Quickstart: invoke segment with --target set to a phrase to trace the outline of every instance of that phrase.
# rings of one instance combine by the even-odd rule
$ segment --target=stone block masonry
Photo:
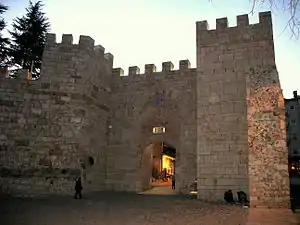
[[[269,12],[259,14],[259,23],[250,25],[247,15],[237,16],[237,27],[228,27],[227,18],[217,19],[216,30],[208,30],[207,21],[196,22],[197,68],[190,68],[189,60],[184,59],[180,61],[178,70],[174,70],[173,62],[162,62],[162,71],[156,71],[156,66],[151,63],[145,65],[145,73],[141,75],[138,66],[131,66],[125,77],[123,68],[113,68],[113,56],[100,45],[95,46],[93,39],[87,36],[80,36],[79,44],[73,44],[73,35],[63,34],[62,43],[56,43],[55,34],[48,34],[40,80],[27,82],[25,72],[16,79],[7,79],[4,75],[0,77],[0,167],[0,183],[2,192],[15,195],[72,194],[74,178],[80,174],[83,178],[85,192],[103,190],[139,192],[150,188],[153,148],[160,142],[165,142],[176,149],[176,193],[188,193],[195,179],[198,179],[198,198],[213,201],[223,200],[224,191],[231,189],[235,192],[242,190],[250,196],[252,206],[288,207],[288,195],[287,154],[285,146],[283,99],[275,64],[271,16]],[[155,134],[152,131],[155,126],[165,127],[165,133]]]
[[[225,190],[231,189],[235,192],[241,189],[250,195],[251,206],[287,207],[289,203],[289,184],[284,115],[284,102],[275,63],[271,12],[259,13],[259,23],[250,25],[247,15],[237,16],[237,27],[228,27],[228,18],[216,19],[216,30],[208,30],[208,25],[206,21],[197,22],[197,68],[198,72],[197,83],[197,156],[198,193],[199,198],[220,200]]]
[[[1,174],[0,185],[3,192],[15,195],[36,195],[54,193],[73,193],[74,177],[81,175],[85,177],[85,190],[104,190],[105,166],[104,153],[106,142],[106,124],[109,113],[108,98],[110,90],[109,82],[105,76],[111,73],[112,58],[105,58],[104,49],[94,49],[92,39],[81,35],[79,45],[72,45],[72,35],[63,35],[63,40],[61,44],[55,44],[55,35],[49,34],[43,57],[44,61],[40,80],[27,82],[25,74],[20,74],[17,79],[6,79],[1,76],[1,115],[1,146],[0,156]]]
[[[196,115],[196,69],[190,68],[190,64],[188,60],[181,60],[179,70],[174,70],[172,62],[162,62],[162,71],[156,71],[156,66],[152,64],[145,64],[145,74],[138,74],[139,68],[130,66],[128,76],[124,76],[124,70],[120,68],[114,68],[112,76],[113,76],[111,102],[111,114],[109,123],[112,127],[109,131],[109,141],[107,155],[107,161],[108,165],[107,170],[108,175],[107,184],[107,188],[111,190],[128,190],[138,192],[149,189],[149,182],[152,170],[149,166],[151,160],[151,148],[149,146],[158,142],[163,141],[176,148],[176,159],[177,191],[183,193],[188,193],[190,184],[196,179],[196,125],[195,121]],[[153,134],[152,128],[156,126],[162,126],[166,128],[166,133],[160,134]]]

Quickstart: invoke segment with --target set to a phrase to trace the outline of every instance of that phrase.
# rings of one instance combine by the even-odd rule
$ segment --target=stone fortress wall
[[[49,34],[47,38],[47,44],[43,57],[43,65],[41,79],[28,83],[26,73],[20,74],[17,79],[6,79],[2,75],[0,84],[1,88],[1,149],[0,153],[1,167],[1,187],[2,191],[17,195],[21,194],[35,195],[51,193],[73,193],[74,178],[82,173],[82,164],[85,168],[87,180],[94,180],[91,184],[85,183],[85,190],[103,190],[105,185],[105,161],[103,156],[106,144],[106,124],[109,113],[110,82],[106,79],[112,71],[112,54],[104,54],[104,49],[100,46],[94,49],[94,41],[89,37],[81,36],[78,45],[72,45],[72,35],[63,35],[61,44],[55,44],[55,35]]]
[[[145,74],[138,74],[139,68],[135,67],[129,67],[129,76],[119,76],[124,72],[119,67],[113,70],[112,94],[111,99],[112,112],[110,120],[111,125],[108,149],[108,172],[109,176],[107,183],[109,189],[140,191],[149,188],[149,174],[145,175],[149,169],[146,165],[149,158],[145,150],[148,145],[162,140],[176,148],[176,169],[178,191],[183,192],[187,192],[191,183],[195,180],[196,176],[196,77],[196,69],[190,68],[190,64],[188,60],[181,60],[179,70],[173,70],[174,65],[170,62],[162,62],[162,71],[156,73],[156,67],[152,64],[145,65]],[[163,126],[167,129],[165,134],[153,135],[152,130],[156,126]]]
[[[186,193],[194,179],[198,178],[198,197],[207,200],[222,200],[224,191],[230,188],[234,191],[242,190],[249,194],[252,202],[256,205],[286,206],[288,197],[287,154],[285,140],[283,98],[276,68],[273,43],[271,13],[259,13],[259,23],[250,25],[247,15],[237,16],[237,27],[228,27],[227,18],[217,19],[216,30],[208,30],[207,21],[196,22],[197,36],[197,68],[191,68],[188,60],[181,60],[179,70],[173,70],[172,62],[164,62],[160,72],[156,72],[155,65],[149,64],[145,65],[145,74],[139,74],[139,67],[129,67],[128,76],[123,76],[124,72],[121,68],[113,68],[113,55],[104,52],[103,46],[94,46],[94,40],[86,36],[80,36],[79,44],[73,44],[72,35],[64,35],[60,44],[56,43],[54,34],[48,34],[40,80],[28,82],[23,75],[14,80],[0,77],[1,128],[0,145],[1,178],[0,182],[2,191],[16,194],[71,193],[74,177],[83,173],[86,191],[103,190],[126,191],[138,192],[149,188],[151,153],[150,145],[162,140],[176,148],[177,193]],[[166,126],[166,133],[154,135],[151,130],[155,126]]]

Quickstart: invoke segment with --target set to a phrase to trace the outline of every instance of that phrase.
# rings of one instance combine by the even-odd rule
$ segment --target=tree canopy
[[[5,66],[7,62],[8,58],[7,57],[8,51],[9,39],[4,37],[2,33],[2,32],[5,28],[6,27],[6,23],[3,17],[2,18],[2,14],[8,10],[8,7],[0,3],[0,67]]]
[[[27,13],[21,17],[17,17],[12,24],[13,30],[9,32],[11,36],[10,53],[12,60],[12,65],[17,66],[20,68],[27,69],[31,72],[33,76],[39,76],[39,72],[41,67],[42,61],[42,56],[45,44],[46,38],[46,34],[49,29],[50,25],[47,18],[42,10],[43,5],[41,1],[37,1],[36,3],[32,3],[32,1],[29,1],[29,7],[25,9]]]

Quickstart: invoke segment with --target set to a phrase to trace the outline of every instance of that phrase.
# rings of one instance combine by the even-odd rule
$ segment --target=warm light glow
[[[172,161],[173,160],[174,160],[176,159],[172,157],[167,155],[163,155],[163,160],[165,158]]]
[[[153,127],[153,133],[156,134],[161,133],[165,133],[166,130],[165,127]]]
[[[295,170],[295,167],[293,166],[290,167],[292,168],[290,169]]]
[[[162,167],[164,170],[165,168],[168,174],[173,174],[174,164],[173,162],[176,160],[174,158],[166,155],[162,155]]]

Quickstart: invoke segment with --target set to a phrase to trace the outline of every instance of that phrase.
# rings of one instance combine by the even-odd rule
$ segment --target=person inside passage
[[[173,174],[172,177],[172,189],[175,190],[175,174]]]

